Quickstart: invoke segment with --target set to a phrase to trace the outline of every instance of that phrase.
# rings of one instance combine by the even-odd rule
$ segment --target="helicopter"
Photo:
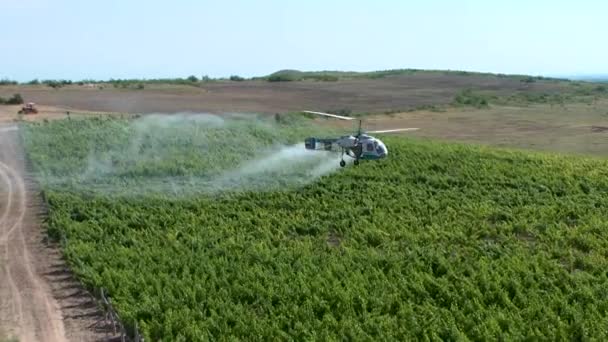
[[[337,148],[341,153],[340,167],[345,167],[346,163],[343,156],[346,155],[354,159],[354,165],[359,165],[359,160],[377,160],[386,158],[388,154],[388,150],[385,144],[379,139],[368,134],[401,132],[418,130],[420,128],[404,128],[370,131],[365,132],[361,130],[362,120],[359,118],[359,125],[356,134],[341,136],[337,138],[323,138],[309,137],[305,139],[305,149],[310,150],[332,151]],[[305,113],[335,118],[343,120],[355,120],[355,118],[320,112],[310,111],[302,111]]]

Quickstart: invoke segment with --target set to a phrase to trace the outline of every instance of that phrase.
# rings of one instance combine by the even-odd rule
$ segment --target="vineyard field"
[[[387,159],[339,169],[336,155],[303,151],[303,138],[320,130],[305,119],[291,118],[280,123],[259,119],[175,116],[131,119],[101,118],[25,124],[20,131],[31,165],[49,207],[48,234],[59,239],[72,270],[88,288],[106,288],[118,312],[128,325],[136,322],[148,341],[251,340],[571,340],[608,338],[608,165],[603,159],[528,152],[460,144],[451,144],[393,136],[382,136],[390,151]]]

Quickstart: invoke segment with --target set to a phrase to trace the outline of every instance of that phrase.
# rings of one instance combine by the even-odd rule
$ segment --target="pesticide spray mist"
[[[270,120],[252,115],[237,114],[217,116],[206,114],[181,113],[168,115],[159,114],[147,115],[112,128],[116,136],[114,142],[93,142],[82,172],[71,178],[71,183],[82,189],[111,196],[123,195],[134,196],[144,196],[155,195],[180,197],[207,194],[207,195],[251,191],[270,191],[304,186],[339,169],[339,154],[322,151],[309,151],[304,148],[303,135],[318,133],[313,127],[298,125],[279,125]],[[55,179],[57,185],[65,180]]]

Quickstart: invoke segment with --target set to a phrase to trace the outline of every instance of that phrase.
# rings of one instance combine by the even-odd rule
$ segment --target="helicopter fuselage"
[[[343,136],[339,138],[328,139],[324,138],[306,138],[305,143],[306,149],[313,150],[325,150],[330,151],[341,150],[343,154],[345,154],[357,160],[375,160],[384,158],[389,154],[385,144],[380,139],[364,134],[357,137],[352,135],[347,136]]]
[[[358,165],[360,160],[376,160],[384,158],[388,156],[388,150],[386,146],[381,140],[366,134],[369,133],[391,133],[418,130],[418,128],[397,128],[363,132],[361,128],[362,124],[362,119],[358,120],[359,125],[356,135],[342,136],[338,138],[318,138],[310,137],[305,140],[305,148],[309,150],[316,150],[333,151],[337,150],[342,152],[342,157],[340,162],[340,166],[344,167],[346,163],[343,158],[345,154],[354,159],[354,164]],[[305,113],[345,120],[353,120],[356,118],[333,114],[313,111],[302,111]]]

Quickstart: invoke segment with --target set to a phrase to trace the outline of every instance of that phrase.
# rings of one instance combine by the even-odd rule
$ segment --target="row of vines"
[[[182,183],[171,196],[155,191],[158,185],[186,177],[204,178],[256,158],[255,152],[298,141],[315,130],[300,122],[289,124],[241,122],[227,126],[204,122],[184,124],[177,121],[157,127],[148,125],[133,147],[139,124],[132,120],[98,119],[49,122],[24,127],[23,138],[50,206],[49,233],[67,237],[64,251],[74,272],[89,288],[106,288],[122,318],[137,322],[146,340],[187,341],[216,339],[297,340],[382,340],[431,339],[466,340],[524,339],[561,340],[608,337],[608,163],[601,160],[536,154],[388,137],[389,159],[333,171],[308,182],[273,183],[269,188],[239,188],[210,194],[194,192]]]

